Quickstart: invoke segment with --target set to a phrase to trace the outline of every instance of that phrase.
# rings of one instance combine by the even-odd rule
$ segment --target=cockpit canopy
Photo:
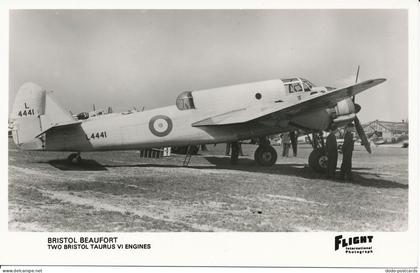
[[[282,79],[283,82],[285,86],[287,92],[290,93],[302,92],[303,91],[307,92],[311,91],[314,86],[315,88],[315,85],[307,80],[302,78],[289,78],[287,79]]]
[[[184,91],[186,92],[182,92],[177,98],[176,101],[176,105],[179,110],[182,110],[195,109],[194,101],[192,96],[192,92],[190,91]]]

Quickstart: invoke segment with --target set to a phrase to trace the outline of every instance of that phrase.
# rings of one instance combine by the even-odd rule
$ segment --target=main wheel
[[[328,158],[326,154],[324,149],[316,149],[312,151],[309,157],[309,166],[314,170],[317,172],[321,173],[325,173],[327,169],[328,165]]]
[[[275,164],[277,160],[277,153],[275,149],[271,146],[269,145],[262,145],[257,148],[254,154],[254,158],[258,165],[265,166],[271,166]]]

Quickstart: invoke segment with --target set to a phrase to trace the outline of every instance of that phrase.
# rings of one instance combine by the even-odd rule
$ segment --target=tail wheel
[[[277,160],[277,153],[275,149],[272,146],[268,145],[264,145],[258,147],[254,154],[254,158],[258,165],[265,166],[271,166],[275,164]]]
[[[317,172],[321,173],[325,173],[327,169],[328,165],[328,158],[325,152],[325,149],[321,148],[322,149],[316,149],[312,151],[309,157],[309,166],[314,170]]]
[[[82,161],[80,154],[76,153],[73,153],[69,155],[67,159],[70,162],[68,163],[77,164],[81,163],[81,159]]]

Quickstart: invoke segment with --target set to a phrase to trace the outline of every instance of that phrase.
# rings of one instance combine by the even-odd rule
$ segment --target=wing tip
[[[368,81],[371,83],[376,84],[374,85],[380,84],[386,81],[388,79],[384,78],[377,78],[379,79],[375,79]]]
[[[386,81],[388,79],[384,78],[379,78],[375,79],[372,79],[361,82],[355,85],[366,86],[370,86],[367,88],[370,88],[374,86],[378,85]]]

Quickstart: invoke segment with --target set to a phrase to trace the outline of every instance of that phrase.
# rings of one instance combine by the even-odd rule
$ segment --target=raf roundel
[[[162,137],[168,135],[171,131],[173,126],[172,122],[170,118],[164,115],[157,115],[159,116],[155,116],[150,120],[149,124],[149,128],[152,133],[157,136]]]

